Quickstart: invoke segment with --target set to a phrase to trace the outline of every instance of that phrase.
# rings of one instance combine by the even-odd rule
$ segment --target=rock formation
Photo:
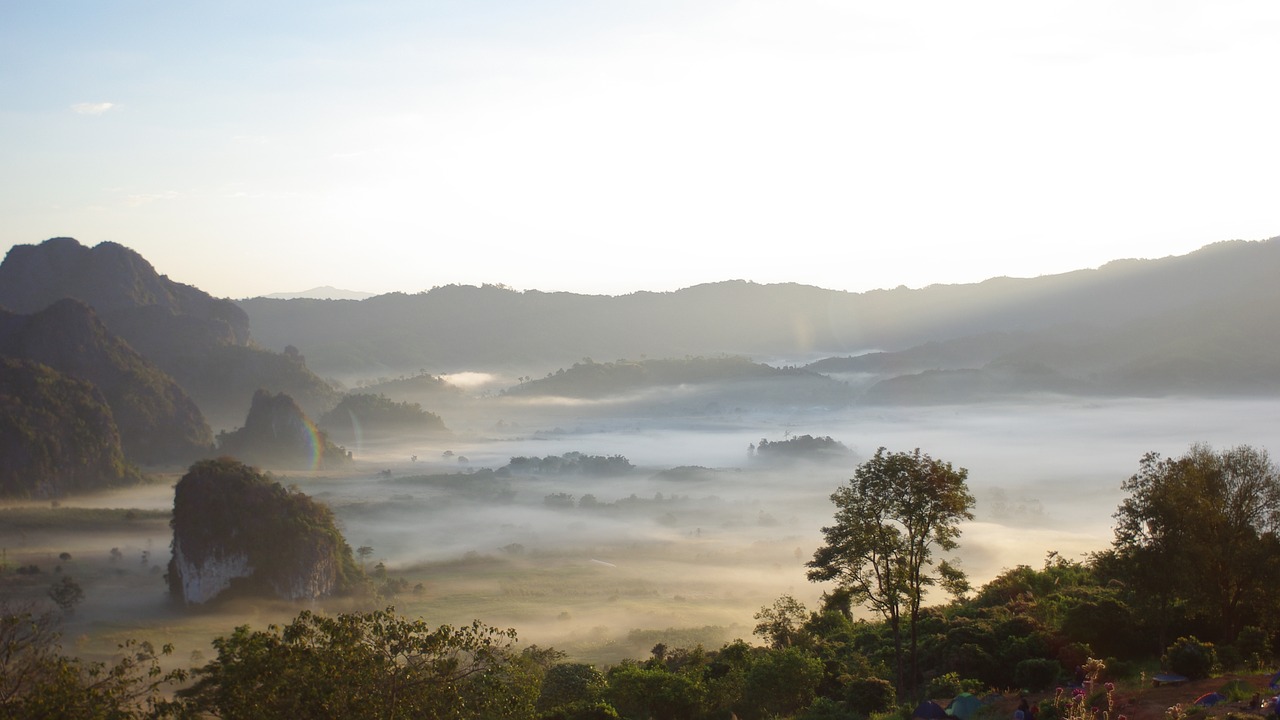
[[[204,604],[230,593],[276,597],[293,600],[310,599],[351,591],[360,585],[363,579],[329,509],[300,492],[287,490],[255,469],[228,457],[196,463],[175,487],[172,552],[167,575],[171,596],[187,604]]]
[[[343,464],[350,460],[349,454],[342,448],[329,441],[327,435],[319,430],[291,397],[284,393],[274,394],[260,389],[254,395],[244,426],[232,432],[221,434],[218,439],[220,452],[259,466],[295,469],[321,469]]]

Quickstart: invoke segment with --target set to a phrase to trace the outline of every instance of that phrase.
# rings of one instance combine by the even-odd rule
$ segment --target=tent
[[[950,717],[942,707],[936,703],[931,701],[926,701],[919,704],[915,709],[912,716],[916,720],[950,720]]]
[[[1198,706],[1211,707],[1222,701],[1227,700],[1226,696],[1216,692],[1212,692],[1201,696],[1194,701],[1194,704]]]
[[[1273,690],[1280,689],[1280,672],[1278,672],[1272,676],[1269,682],[1269,688]]]
[[[960,720],[970,720],[981,706],[981,701],[974,695],[966,692],[956,696],[947,707],[946,712],[949,715]]]

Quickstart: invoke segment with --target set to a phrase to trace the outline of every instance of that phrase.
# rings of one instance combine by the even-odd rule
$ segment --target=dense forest
[[[910,718],[924,699],[976,698],[974,707],[953,706],[955,717],[990,716],[1000,698],[1031,696],[1042,720],[1089,717],[1088,707],[1111,706],[1117,692],[1136,692],[1150,675],[1181,683],[1217,673],[1266,671],[1276,659],[1278,600],[1269,587],[1280,563],[1276,532],[1280,524],[1280,470],[1264,451],[1248,445],[1220,450],[1196,444],[1180,457],[1145,456],[1123,486],[1126,496],[1115,512],[1115,538],[1108,548],[1077,562],[1050,552],[1042,567],[1015,566],[977,589],[939,554],[957,549],[973,503],[965,470],[921,452],[878,451],[830,496],[835,510],[823,544],[808,563],[810,579],[826,588],[819,607],[809,608],[785,593],[755,614],[754,635],[713,648],[653,646],[650,655],[601,668],[577,661],[556,649],[519,644],[516,630],[473,625],[435,627],[397,614],[392,607],[326,614],[303,611],[285,626],[237,627],[214,642],[216,658],[189,668],[173,663],[165,648],[129,641],[116,663],[87,663],[64,653],[56,634],[55,613],[7,606],[0,629],[0,706],[6,717],[366,717],[699,719],[704,718]]]

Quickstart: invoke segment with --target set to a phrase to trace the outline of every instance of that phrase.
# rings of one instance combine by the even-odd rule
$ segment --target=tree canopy
[[[1280,522],[1280,471],[1265,451],[1245,445],[1216,452],[1207,444],[1195,444],[1182,457],[1166,458],[1150,452],[1141,459],[1139,470],[1120,486],[1129,494],[1117,509],[1113,560],[1117,570],[1129,580],[1149,588],[1159,616],[1167,620],[1175,598],[1184,600],[1188,611],[1220,629],[1224,639],[1232,639],[1245,623],[1257,621],[1259,609],[1270,606],[1267,589],[1280,563],[1280,541],[1276,538]]]
[[[933,458],[917,449],[910,452],[889,452],[881,446],[872,458],[857,467],[854,478],[833,493],[830,500],[836,505],[835,524],[822,529],[825,541],[808,564],[811,581],[832,581],[849,590],[854,601],[867,604],[886,619],[893,634],[899,691],[913,687],[918,670],[917,623],[926,588],[940,583],[949,590],[965,589],[963,574],[943,561],[934,571],[933,549],[950,550],[956,548],[962,520],[971,519],[974,500],[966,486],[967,470]],[[904,662],[902,627],[904,613],[910,630],[911,675],[907,677]]]

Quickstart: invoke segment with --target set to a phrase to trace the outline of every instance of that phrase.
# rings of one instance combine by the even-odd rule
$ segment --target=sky
[[[417,292],[452,283],[599,294],[662,291],[728,279],[801,283],[851,291],[1044,275],[1101,265],[1112,259],[1176,256],[1220,240],[1280,237],[1280,4],[1269,1],[1059,0],[1005,2],[777,0],[463,0],[168,3],[70,0],[0,3],[0,250],[59,236],[126,244],[171,278],[228,298],[329,286],[372,292]]]

